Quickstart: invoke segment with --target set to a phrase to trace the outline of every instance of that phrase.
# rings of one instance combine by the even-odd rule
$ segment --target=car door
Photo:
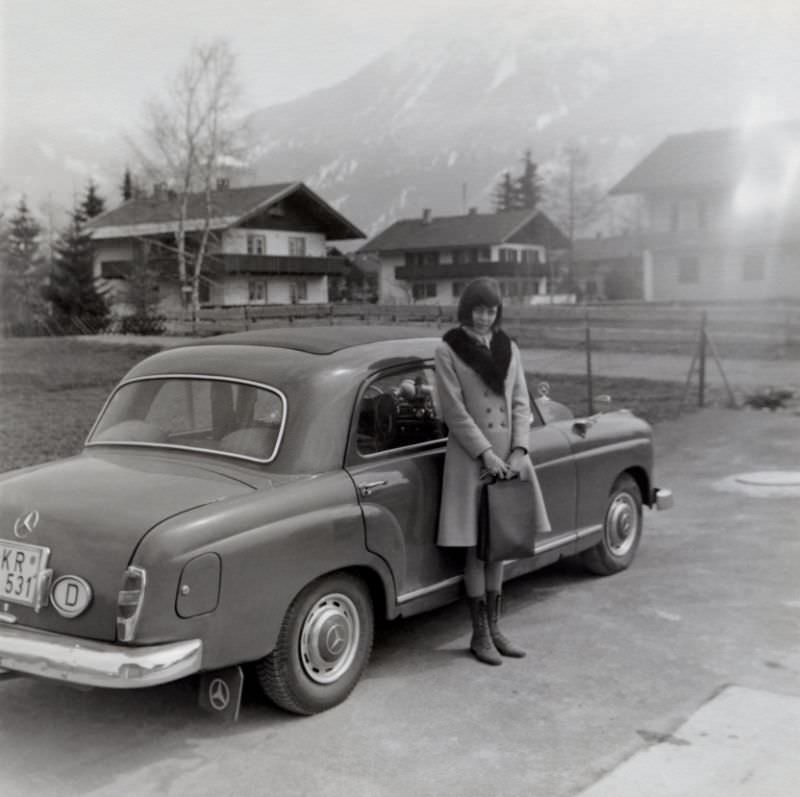
[[[529,436],[529,453],[542,489],[552,530],[547,534],[540,534],[536,541],[536,552],[539,553],[575,538],[576,527],[577,483],[577,475],[575,459],[568,440],[561,429],[554,425],[546,423],[534,403],[532,404],[533,418]]]
[[[399,603],[422,591],[460,577],[463,570],[463,550],[437,547],[436,539],[446,439],[435,397],[434,371],[431,364],[419,363],[381,372],[364,386],[357,401],[348,448],[346,468],[354,482],[364,517],[367,548],[383,558],[389,565],[394,575]]]

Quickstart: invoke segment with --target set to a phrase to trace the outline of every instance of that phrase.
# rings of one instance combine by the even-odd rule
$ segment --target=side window
[[[446,434],[438,412],[433,369],[421,366],[380,376],[368,385],[361,397],[357,414],[357,449],[360,455],[367,455],[444,438]]]

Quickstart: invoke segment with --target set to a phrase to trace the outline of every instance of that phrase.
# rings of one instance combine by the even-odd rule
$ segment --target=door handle
[[[359,490],[362,496],[367,497],[371,495],[373,491],[388,484],[387,480],[379,480],[377,481],[369,482],[359,485]]]

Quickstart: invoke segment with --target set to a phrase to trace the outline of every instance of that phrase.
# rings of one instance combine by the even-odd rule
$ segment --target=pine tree
[[[96,333],[106,327],[109,319],[109,308],[105,299],[96,289],[93,272],[93,262],[90,236],[84,230],[86,219],[84,208],[97,198],[90,182],[86,199],[72,211],[69,224],[62,232],[55,246],[55,258],[51,268],[49,282],[43,293],[50,304],[51,318],[59,330],[68,334]]]
[[[10,334],[33,334],[41,329],[45,311],[41,293],[43,274],[43,262],[39,246],[41,227],[29,210],[26,200],[23,196],[9,222],[0,262],[0,310],[5,331]]]
[[[514,188],[510,174],[507,170],[496,187],[493,199],[495,212],[502,212],[513,209],[514,205]]]
[[[518,209],[536,209],[542,199],[542,181],[538,173],[537,164],[532,161],[531,151],[527,150],[523,159],[524,169],[522,175],[514,181],[512,206]]]
[[[123,201],[127,201],[133,198],[135,193],[135,188],[130,169],[126,167],[124,174],[121,190]]]
[[[105,211],[105,200],[99,195],[97,186],[91,178],[88,183],[85,196],[80,206],[80,210],[85,220],[91,219]]]

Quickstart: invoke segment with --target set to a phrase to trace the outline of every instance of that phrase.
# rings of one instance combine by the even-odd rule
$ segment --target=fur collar
[[[493,392],[499,395],[504,395],[505,389],[505,380],[511,360],[512,351],[510,338],[500,329],[494,331],[491,341],[490,351],[462,328],[458,327],[450,330],[443,336],[444,342],[448,344],[461,361],[475,372]]]

